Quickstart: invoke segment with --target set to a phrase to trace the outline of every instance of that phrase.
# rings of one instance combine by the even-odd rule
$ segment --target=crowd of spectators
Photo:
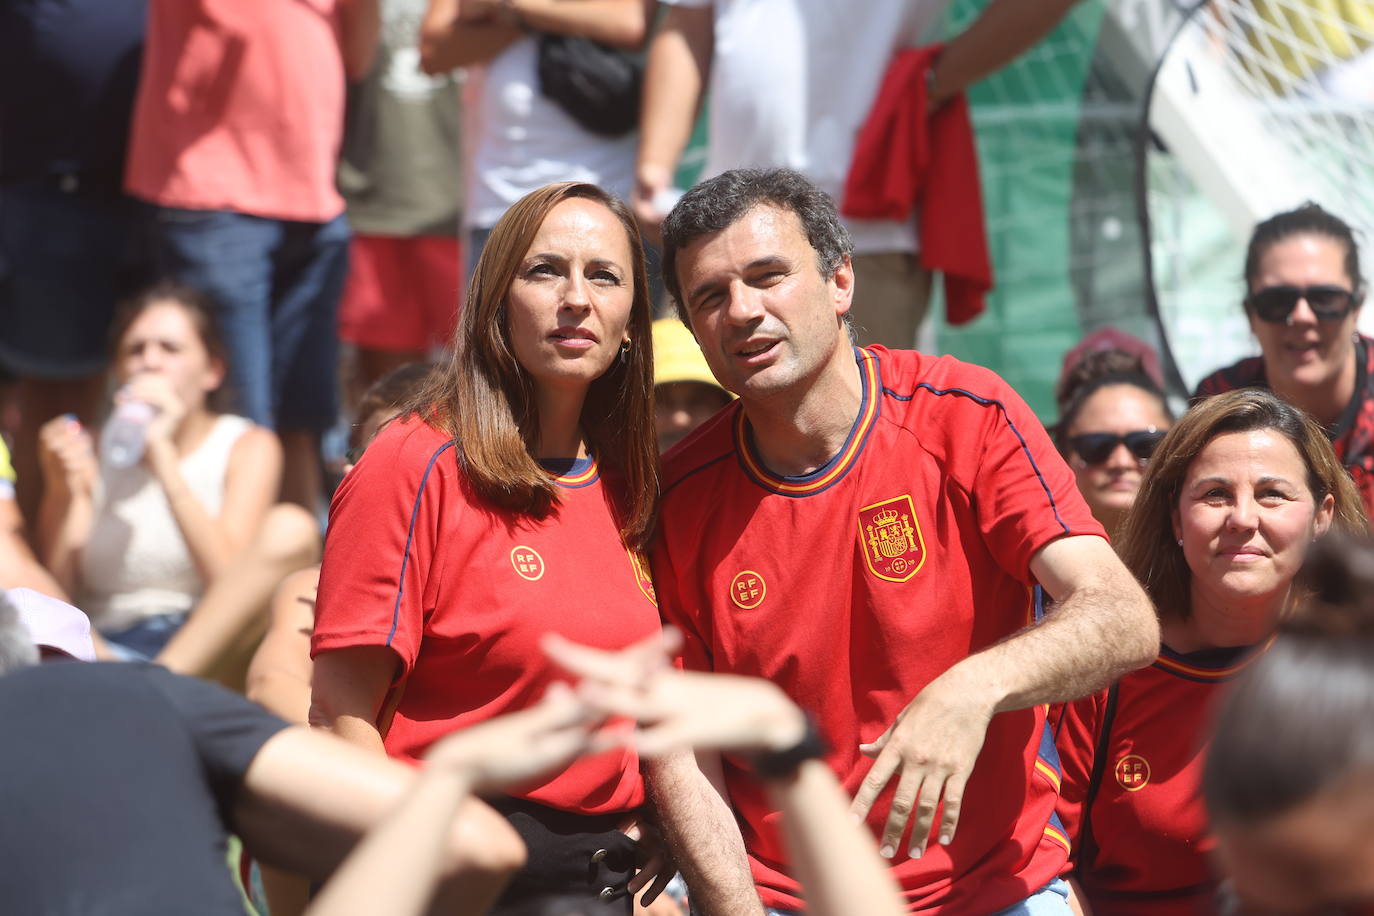
[[[1104,328],[1067,353],[1049,428],[990,370],[912,350],[938,276],[953,320],[976,316],[992,273],[979,264],[981,206],[964,90],[1044,38],[1075,0],[989,0],[965,31],[932,45],[949,0],[881,0],[856,10],[829,0],[10,0],[0,12],[0,711],[20,752],[0,751],[0,910],[28,913],[421,913],[833,916],[1219,913],[1236,904],[1286,912],[1374,906],[1363,715],[1373,700],[1367,513],[1374,511],[1374,342],[1355,331],[1366,288],[1354,231],[1312,202],[1259,223],[1238,274],[1260,354],[1207,376],[1185,406],[1148,343]],[[1272,712],[1274,729],[1325,754],[1305,780],[1259,725]],[[706,127],[705,170],[693,188],[676,187],[681,157],[697,125]]]

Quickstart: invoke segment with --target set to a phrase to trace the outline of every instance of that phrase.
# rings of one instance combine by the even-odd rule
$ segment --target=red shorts
[[[339,310],[339,331],[341,339],[362,348],[387,351],[426,351],[449,343],[454,332],[461,293],[459,241],[452,237],[435,236],[401,237],[355,235],[350,247],[350,268]]]

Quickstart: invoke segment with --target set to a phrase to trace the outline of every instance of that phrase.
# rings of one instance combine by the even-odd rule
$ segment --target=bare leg
[[[279,584],[291,573],[319,561],[320,539],[316,518],[293,504],[277,504],[268,511],[257,535],[221,576],[213,581],[185,623],[155,660],[173,671],[217,680],[234,689],[242,690],[249,660],[266,627],[268,605]]]
[[[320,450],[320,433],[308,430],[279,430],[278,434],[283,446],[284,464],[281,498],[284,502],[296,504],[317,517],[322,507],[323,485]]]

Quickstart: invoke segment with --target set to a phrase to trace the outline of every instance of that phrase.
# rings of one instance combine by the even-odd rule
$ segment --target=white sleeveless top
[[[80,604],[101,632],[119,631],[152,616],[189,611],[206,587],[189,553],[162,486],[142,462],[128,469],[113,469],[102,461],[95,497],[95,519],[90,537],[79,560]],[[238,439],[254,425],[244,417],[220,414],[202,444],[181,459],[180,470],[190,490],[211,516],[218,516],[222,508],[229,457]]]

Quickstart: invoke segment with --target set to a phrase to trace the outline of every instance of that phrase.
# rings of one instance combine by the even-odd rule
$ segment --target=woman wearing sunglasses
[[[1199,795],[1211,711],[1226,683],[1259,654],[1299,596],[1293,582],[1313,542],[1331,530],[1350,535],[1366,530],[1359,497],[1318,424],[1269,392],[1251,388],[1209,398],[1183,416],[1156,449],[1116,544],[1123,561],[1145,586],[1161,617],[1162,646],[1154,664],[1129,674],[1106,691],[1068,705],[1059,718],[1055,740],[1062,768],[1060,817],[1073,846],[1071,869],[1082,899],[1099,916],[1169,916],[1210,912],[1217,884],[1207,858],[1215,847]]]
[[[1139,357],[1116,348],[1089,353],[1066,373],[1056,392],[1061,418],[1052,430],[1055,443],[1076,475],[1077,485],[1093,514],[1110,533],[1114,534],[1134,500],[1147,462],[1173,422],[1162,389],[1146,372]]]
[[[1259,224],[1250,239],[1245,268],[1247,295],[1244,304],[1251,329],[1260,344],[1261,354],[1213,373],[1198,385],[1196,398],[1244,387],[1267,387],[1289,403],[1302,409],[1325,427],[1336,453],[1353,475],[1367,512],[1374,512],[1374,341],[1356,332],[1356,323],[1365,290],[1356,243],[1349,225],[1316,204],[1308,203],[1294,210],[1280,213]]]

